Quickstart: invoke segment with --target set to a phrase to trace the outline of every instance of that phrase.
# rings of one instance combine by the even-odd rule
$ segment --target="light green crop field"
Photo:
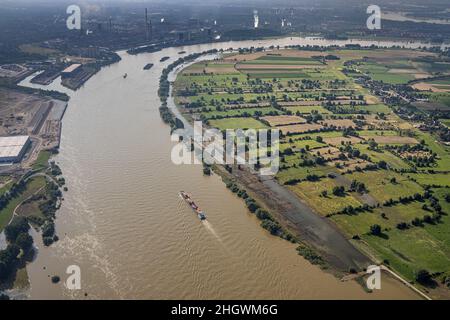
[[[450,128],[450,119],[440,119],[440,122],[446,126]]]
[[[225,118],[227,119],[209,120],[209,125],[213,127],[215,127],[221,130],[232,129],[259,129],[268,127],[261,122],[255,119],[251,118]]]
[[[355,172],[346,176],[347,179],[352,180],[356,180],[365,183],[370,195],[372,196],[381,203],[392,198],[395,199],[412,195],[416,193],[423,193],[424,189],[420,185],[397,173],[384,170],[378,170],[370,173],[360,172]],[[391,182],[392,177],[396,179],[395,183]]]
[[[257,108],[250,108],[234,109],[230,109],[222,111],[217,111],[201,112],[201,113],[206,119],[210,119],[214,117],[221,116],[227,116],[231,117],[240,116],[245,113],[247,113],[253,116],[256,112],[261,112],[263,116],[264,115],[275,112],[279,113],[280,111],[272,107],[261,107]]]
[[[380,149],[375,151],[374,150],[370,150],[368,144],[356,144],[355,147],[365,154],[369,156],[372,162],[376,162],[377,163],[381,161],[385,161],[391,168],[398,169],[411,169],[411,166],[405,161],[389,152],[390,151]]]
[[[358,67],[361,70],[369,75],[373,80],[380,81],[391,84],[403,84],[415,79],[414,74],[419,72],[416,70],[407,68],[411,73],[405,73],[404,71],[398,72],[394,71],[397,69],[402,69],[406,66],[402,65],[388,65],[388,66],[377,63],[370,62]]]
[[[284,151],[287,147],[294,149],[294,148],[299,149],[303,149],[301,148],[308,149],[313,149],[322,147],[327,146],[325,143],[318,142],[317,140],[305,139],[307,140],[293,140],[292,142],[288,142],[280,144],[280,151]]]
[[[429,173],[408,173],[407,176],[414,180],[419,184],[425,186],[435,186],[433,185],[439,186],[450,187],[450,174],[448,173],[437,173],[433,174]]]
[[[332,189],[337,185],[333,179],[328,178],[324,178],[319,181],[315,182],[304,181],[294,186],[288,186],[292,191],[307,202],[309,206],[313,208],[317,212],[324,216],[331,213],[342,210],[346,207],[351,206],[357,207],[361,205],[361,203],[349,193],[344,196],[336,196],[332,194]],[[327,191],[328,195],[324,197],[320,194],[324,191]]]

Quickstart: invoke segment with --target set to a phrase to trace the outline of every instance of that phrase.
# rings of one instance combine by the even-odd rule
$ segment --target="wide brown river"
[[[33,299],[101,298],[106,299],[215,299],[222,298],[245,299],[298,299],[335,298],[340,299],[417,298],[414,292],[384,275],[381,290],[368,294],[355,282],[342,282],[297,255],[293,244],[272,236],[259,226],[258,220],[248,212],[243,202],[229,191],[217,176],[204,177],[200,166],[192,165],[176,166],[170,160],[171,147],[169,127],[160,120],[158,108],[160,104],[157,92],[159,77],[163,68],[179,56],[178,52],[184,50],[188,54],[213,48],[294,43],[291,39],[250,42],[208,44],[166,49],[160,52],[131,56],[121,52],[122,61],[103,69],[76,92],[70,93],[71,97],[64,119],[60,152],[55,159],[62,169],[69,191],[64,194],[64,201],[57,215],[56,225],[60,241],[48,248],[43,246],[38,235],[35,239],[39,252],[35,261],[27,266],[31,284],[28,294]],[[189,191],[208,216],[207,222],[201,222],[178,194],[180,190]],[[70,290],[64,287],[68,265],[78,265],[81,269],[81,290]],[[60,275],[62,282],[54,285],[49,278],[53,275]],[[149,71],[141,70],[148,62],[156,65]],[[158,62],[162,56],[171,56],[165,64]]]

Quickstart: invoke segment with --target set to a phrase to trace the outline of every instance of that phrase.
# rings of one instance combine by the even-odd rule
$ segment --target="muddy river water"
[[[279,40],[253,41],[207,44],[165,49],[159,52],[131,56],[122,51],[122,61],[103,69],[76,92],[70,92],[71,99],[64,117],[60,153],[54,158],[62,169],[69,191],[64,194],[64,201],[57,215],[56,226],[60,241],[47,248],[42,245],[39,235],[34,237],[39,250],[36,260],[27,267],[31,284],[28,294],[33,299],[103,298],[174,299],[211,299],[224,298],[247,299],[297,299],[334,298],[341,299],[418,298],[414,293],[396,281],[383,277],[381,290],[368,294],[355,282],[342,282],[297,255],[294,245],[273,236],[259,226],[258,220],[248,212],[243,202],[228,190],[218,176],[204,177],[200,165],[177,166],[171,162],[170,155],[173,144],[170,140],[169,127],[161,121],[158,109],[160,103],[157,94],[160,73],[165,66],[174,61],[182,50],[188,54],[214,48],[244,47],[277,44],[311,43],[328,44],[321,40],[288,38]],[[78,265],[81,269],[81,290],[68,290],[63,284],[67,276],[65,272],[68,265]],[[202,223],[179,196],[179,190],[189,191],[208,216],[208,220]],[[60,275],[62,282],[54,285],[49,278],[53,275]],[[146,63],[155,63],[150,71],[142,70]],[[172,57],[167,62],[159,63],[162,56]],[[60,89],[56,81],[50,88]]]

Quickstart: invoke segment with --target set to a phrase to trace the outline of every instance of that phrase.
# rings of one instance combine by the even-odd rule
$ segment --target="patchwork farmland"
[[[384,264],[418,286],[416,275],[421,269],[429,272],[438,286],[450,282],[450,220],[450,191],[447,174],[450,170],[450,147],[429,130],[424,130],[422,122],[400,115],[397,106],[386,101],[362,84],[363,78],[394,86],[435,76],[435,72],[450,72],[446,62],[440,62],[438,56],[429,52],[396,49],[308,51],[293,49],[258,51],[228,54],[213,61],[195,63],[179,73],[174,86],[175,98],[180,111],[189,119],[201,120],[208,126],[224,130],[229,129],[268,128],[280,130],[280,169],[274,179],[294,194],[317,214],[331,220],[355,246],[378,262]],[[425,80],[410,84],[425,95],[446,94],[449,80],[429,82]]]

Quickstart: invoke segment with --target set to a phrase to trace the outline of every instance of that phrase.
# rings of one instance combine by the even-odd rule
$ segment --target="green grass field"
[[[229,109],[222,111],[217,111],[201,112],[201,113],[206,119],[210,119],[214,117],[221,116],[239,116],[245,113],[249,113],[252,117],[256,112],[260,112],[264,115],[266,115],[272,112],[276,112],[280,113],[280,111],[272,107],[261,107],[257,108],[253,108]]]
[[[20,203],[38,190],[46,184],[46,181],[44,177],[36,177],[30,179],[27,183],[26,189],[22,194],[17,197],[12,199],[4,209],[0,211],[0,233],[11,219],[15,208]]]
[[[446,126],[450,128],[450,119],[440,119],[440,122]]]
[[[382,203],[392,198],[395,199],[402,197],[413,195],[416,193],[423,193],[424,189],[420,185],[397,173],[384,170],[380,170],[367,173],[363,172],[355,172],[351,174],[345,175],[348,180],[356,180],[364,183],[369,191],[369,194]],[[389,181],[393,178],[397,179],[395,183]]]
[[[47,151],[41,151],[38,156],[37,160],[36,161],[33,165],[33,170],[38,170],[46,168],[48,166],[48,162],[51,156],[51,152]]]
[[[383,65],[376,63],[367,63],[358,67],[358,68],[369,75],[373,80],[380,81],[391,84],[402,84],[406,83],[411,80],[415,79],[414,74],[418,71],[412,68],[410,73],[397,73],[389,70],[397,66],[393,65],[387,67]]]
[[[339,211],[348,206],[358,207],[362,204],[350,194],[342,197],[333,195],[332,190],[336,185],[335,180],[328,178],[324,178],[319,181],[315,182],[304,181],[294,186],[288,186],[292,191],[307,202],[309,206],[313,208],[318,213],[325,216],[325,215]],[[320,194],[325,190],[326,190],[328,194],[325,198]]]
[[[400,158],[385,150],[374,151],[369,149],[369,146],[366,144],[357,144],[354,146],[362,152],[362,153],[366,154],[370,157],[371,161],[377,163],[381,161],[385,161],[391,168],[398,169],[411,169],[411,166]]]

